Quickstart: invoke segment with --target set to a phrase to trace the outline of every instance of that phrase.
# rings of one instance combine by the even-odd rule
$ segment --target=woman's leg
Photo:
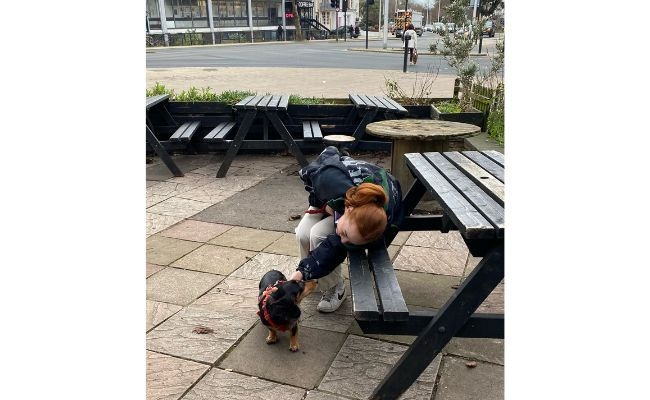
[[[296,237],[298,245],[300,257],[302,259],[306,258],[309,254],[311,243],[311,233],[312,227],[323,219],[328,214],[321,213],[313,214],[305,213],[301,219],[298,225],[295,229]],[[308,210],[317,210],[317,208],[310,206]]]

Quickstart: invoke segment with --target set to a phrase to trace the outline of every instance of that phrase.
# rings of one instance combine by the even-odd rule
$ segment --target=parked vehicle
[[[447,24],[447,31],[450,33],[454,33],[456,30],[455,23],[450,23],[452,22],[448,23]]]
[[[425,31],[428,32],[433,32],[434,30],[433,25],[431,24],[426,24],[424,28]]]
[[[441,22],[436,22],[432,24],[433,28],[433,32],[438,33],[443,33],[445,30],[445,24]]]
[[[482,35],[486,35],[489,37],[494,37],[495,33],[494,24],[492,20],[486,20],[484,24],[482,32]]]

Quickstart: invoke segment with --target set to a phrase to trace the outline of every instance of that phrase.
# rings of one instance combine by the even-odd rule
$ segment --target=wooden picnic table
[[[238,130],[226,153],[225,157],[217,173],[217,177],[224,177],[241,146],[252,125],[254,119],[259,115],[263,116],[265,126],[269,121],[280,135],[291,153],[292,153],[302,167],[306,166],[308,162],[289,132],[279,116],[279,113],[286,113],[289,100],[289,95],[259,95],[257,96],[248,96],[233,106],[237,112],[243,114],[243,118]]]
[[[404,155],[408,167],[415,179],[404,198],[404,206],[407,217],[399,230],[435,230],[443,232],[458,230],[472,255],[483,258],[470,274],[459,286],[442,307],[434,313],[410,312],[406,322],[377,321],[373,322],[358,321],[365,333],[380,332],[394,334],[407,334],[415,332],[418,336],[373,392],[370,399],[396,399],[406,391],[453,337],[480,337],[503,338],[504,320],[502,314],[480,314],[475,312],[479,306],[502,280],[504,275],[504,241],[505,235],[504,212],[504,170],[505,164],[503,154],[493,151],[465,151],[461,152],[438,152],[408,153]],[[425,193],[431,193],[443,207],[443,215],[419,216],[409,216]]]
[[[403,188],[407,188],[413,181],[412,175],[407,167],[404,154],[411,152],[442,151],[454,150],[452,144],[462,142],[462,138],[473,136],[480,133],[481,128],[475,125],[448,121],[425,119],[394,119],[369,123],[366,127],[366,132],[371,135],[384,138],[392,139],[391,164],[391,174],[397,178]]]
[[[351,124],[356,116],[361,119],[352,135],[357,141],[349,147],[354,150],[358,142],[366,131],[366,126],[375,119],[378,113],[381,111],[386,119],[394,119],[400,116],[407,115],[408,111],[402,106],[391,98],[384,96],[373,96],[351,93],[348,98],[355,106],[356,113],[351,113],[347,120],[346,124]]]

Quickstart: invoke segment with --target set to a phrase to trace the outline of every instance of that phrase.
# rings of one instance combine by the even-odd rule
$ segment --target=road
[[[383,51],[383,40],[371,38],[368,42],[368,51],[365,51],[366,40],[363,34],[357,39],[313,41],[299,42],[273,42],[253,44],[157,48],[148,48],[146,54],[146,68],[217,67],[265,67],[362,69],[375,70],[400,69],[403,63],[403,53],[387,51]],[[439,74],[457,74],[449,66],[443,56],[423,53],[423,50],[428,50],[430,43],[440,39],[437,34],[426,32],[418,40],[418,46],[421,50],[417,66],[409,66],[410,71],[427,71],[428,67],[440,68]],[[483,38],[482,53],[494,54],[494,38]],[[490,65],[491,56],[477,56],[472,58],[484,70]],[[397,50],[403,47],[401,39],[389,36],[387,48]],[[477,52],[478,45],[473,52]]]

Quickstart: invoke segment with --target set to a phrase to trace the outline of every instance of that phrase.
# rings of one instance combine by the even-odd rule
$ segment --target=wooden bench
[[[317,141],[321,141],[323,138],[322,132],[318,121],[303,121],[303,136],[304,140]]]
[[[172,135],[169,139],[171,141],[190,142],[192,138],[200,126],[200,121],[194,121],[190,122],[186,122],[181,125]]]
[[[213,142],[219,142],[224,141],[225,137],[234,127],[236,123],[233,121],[228,122],[221,122],[204,137],[202,141]]]
[[[382,246],[368,249],[368,254],[363,250],[349,251],[349,275],[351,288],[353,308],[353,315],[357,321],[381,321],[390,322],[407,321],[409,317],[409,312],[404,299],[386,248]]]

